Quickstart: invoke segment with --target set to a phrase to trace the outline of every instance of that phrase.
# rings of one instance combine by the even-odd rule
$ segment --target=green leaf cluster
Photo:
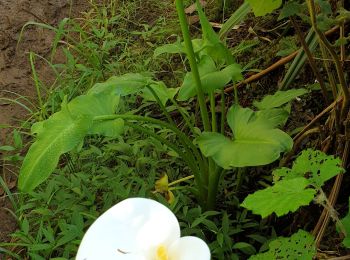
[[[119,103],[119,95],[108,95],[102,92],[100,93],[93,93],[86,95],[79,96],[68,103],[63,101],[61,111],[54,114],[46,120],[34,124],[32,128],[32,133],[36,135],[36,140],[28,151],[21,167],[18,184],[20,189],[24,191],[30,191],[45,180],[53,171],[56,167],[61,155],[72,150],[80,144],[86,135],[91,134],[97,134],[112,137],[120,135],[123,131],[124,123],[122,119],[118,119],[105,121],[94,120],[95,117],[102,116],[114,115]]]
[[[241,205],[246,208],[251,210],[256,214],[260,214],[263,218],[273,213],[280,216],[296,211],[299,207],[307,205],[312,201],[317,193],[325,182],[338,174],[344,172],[344,170],[341,166],[341,162],[339,158],[334,158],[333,156],[329,156],[320,151],[315,151],[311,149],[308,149],[303,151],[301,155],[296,160],[293,165],[292,169],[286,168],[282,168],[278,169],[273,172],[275,184],[272,186],[249,195],[245,199]]]

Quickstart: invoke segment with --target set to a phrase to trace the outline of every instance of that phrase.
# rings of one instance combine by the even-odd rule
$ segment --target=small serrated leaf
[[[307,205],[312,201],[315,195],[316,190],[311,188],[306,188],[309,184],[305,178],[300,177],[295,179],[282,180],[278,182],[273,186],[256,192],[247,196],[241,205],[241,206],[253,211],[253,213],[261,215],[264,218],[273,213],[276,213],[277,216],[281,216],[286,214],[290,212],[295,212],[299,207]]]
[[[344,170],[341,166],[341,160],[330,155],[327,155],[321,151],[315,151],[311,149],[308,149],[303,151],[301,155],[296,159],[293,165],[292,169],[285,168],[277,169],[273,173],[276,179],[290,179],[298,177],[303,177],[307,178],[308,183],[316,187],[317,188],[321,188],[324,183],[328,180],[340,173],[344,172]]]

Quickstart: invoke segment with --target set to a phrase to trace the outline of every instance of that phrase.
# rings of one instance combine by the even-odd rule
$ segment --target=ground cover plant
[[[125,17],[139,2],[120,3],[116,1],[100,6],[95,5],[83,24],[67,19],[62,21],[57,28],[31,22],[24,26],[40,26],[55,31],[52,58],[59,48],[66,57],[67,63],[58,65],[46,60],[57,74],[57,80],[43,97],[41,90],[43,86],[33,70],[40,108],[25,125],[33,138],[24,156],[18,178],[18,192],[12,193],[1,178],[2,184],[12,202],[19,229],[13,233],[11,241],[0,244],[0,251],[16,259],[67,259],[74,258],[85,231],[99,215],[118,202],[131,197],[145,197],[160,201],[169,207],[178,218],[182,235],[195,235],[208,243],[213,259],[304,259],[323,258],[322,250],[332,251],[339,255],[345,255],[349,247],[348,191],[340,192],[340,184],[347,181],[349,89],[346,71],[347,27],[346,23],[350,16],[343,2],[318,0],[294,1],[246,1],[236,8],[217,33],[202,7],[207,3],[199,1],[193,3],[176,0],[170,16],[167,22],[161,18],[152,19],[153,26],[128,21]],[[241,41],[235,48],[228,48],[230,31],[247,19],[279,19],[284,35],[293,28],[293,35],[281,42],[277,55],[285,58],[265,70],[254,69],[260,57],[253,57],[247,61],[242,58],[263,41],[272,41],[261,35],[250,41]],[[243,91],[245,84],[250,84],[293,57],[293,62],[273,88],[255,95],[253,87]],[[318,107],[301,108],[316,111],[312,119],[295,126],[296,103],[303,100],[316,103]],[[211,15],[215,18],[229,10],[230,1],[217,1]],[[19,131],[13,134],[14,146],[4,145],[0,149],[15,152],[23,146]],[[134,52],[138,45],[129,46],[134,37],[148,45],[139,60]],[[190,32],[188,15],[194,13],[199,22],[199,32]],[[172,42],[164,42],[159,35],[166,35],[175,28],[176,21],[180,26]],[[327,231],[329,240],[336,240],[337,251],[320,244]],[[126,20],[126,25],[134,24],[135,30],[131,32],[117,22]],[[302,85],[303,69],[314,73]],[[22,161],[19,153],[13,153],[4,159]],[[347,199],[338,209],[336,201],[339,193]],[[336,30],[341,34],[330,42],[327,36]],[[31,52],[30,60],[33,65],[37,56]],[[311,215],[311,221],[297,221]],[[161,77],[165,67],[170,75]],[[297,42],[302,46],[295,53]],[[243,76],[258,71],[250,77]],[[60,49],[59,42],[66,43]],[[295,43],[287,44],[293,38]]]

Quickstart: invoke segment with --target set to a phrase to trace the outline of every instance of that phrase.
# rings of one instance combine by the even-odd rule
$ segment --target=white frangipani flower
[[[153,200],[141,198],[131,198],[118,203],[103,214],[92,224],[83,238],[79,248],[76,260],[112,260],[116,259],[127,260],[210,260],[210,252],[206,243],[202,240],[196,237],[189,236],[185,237],[180,237],[180,229],[179,224],[174,214],[165,206]]]

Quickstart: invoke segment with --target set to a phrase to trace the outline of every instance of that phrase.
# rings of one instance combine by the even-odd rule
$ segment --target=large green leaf
[[[289,102],[299,96],[303,95],[307,93],[307,89],[290,89],[292,90],[282,91],[278,91],[273,95],[268,95],[264,97],[261,101],[254,101],[254,106],[261,110],[266,109],[276,108],[281,106],[284,104]]]
[[[278,122],[268,119],[268,113],[255,112],[248,108],[243,108],[237,105],[233,105],[230,109],[227,115],[228,123],[233,133],[233,138],[232,140],[218,133],[204,132],[196,139],[202,152],[207,157],[212,157],[217,164],[223,168],[254,166],[269,164],[280,157],[280,153],[290,150],[293,144],[291,137],[282,131],[275,128]]]
[[[71,115],[75,116],[81,116],[81,115],[94,117],[101,116],[114,115],[118,106],[120,98],[119,95],[110,94],[106,94],[103,92],[97,94],[93,93],[86,95],[82,95],[77,97],[70,102],[67,107]],[[124,129],[124,121],[121,119],[114,119],[116,120],[100,121],[94,121],[93,124],[89,130],[88,134],[96,134],[103,135],[109,137],[114,137],[118,136],[123,133]]]
[[[299,207],[307,205],[312,201],[316,193],[316,190],[311,188],[306,188],[309,184],[307,180],[302,177],[297,178],[279,181],[274,185],[265,189],[261,190],[247,196],[241,205],[241,206],[253,211],[254,214],[259,214],[264,218],[271,214],[275,212],[277,216],[281,216],[287,214],[287,213],[296,211]]]
[[[60,155],[74,149],[83,139],[91,127],[92,121],[92,117],[84,116],[73,119],[68,112],[63,110],[55,114],[48,120],[44,122],[35,142],[30,148],[23,162],[20,172],[18,184],[19,189],[26,192],[33,190],[38,185],[44,181],[51,173],[57,165]]]
[[[312,235],[307,232],[303,230],[299,230],[298,232],[294,234],[290,237],[279,237],[269,243],[269,251],[256,255],[250,257],[249,260],[262,260],[285,259],[295,259],[312,260],[316,253],[316,249],[314,239]]]
[[[110,78],[106,81],[102,83],[97,83],[89,90],[88,94],[99,93],[103,93],[124,96],[132,94],[137,93],[146,86],[148,85],[151,80],[151,78],[138,73],[128,73],[121,76],[114,76]]]
[[[287,120],[289,116],[289,112],[284,108],[276,108],[272,109],[263,110],[256,112],[257,117],[260,118],[264,118],[264,120],[266,120],[271,127],[279,127],[284,125]]]
[[[344,172],[344,170],[341,166],[341,160],[333,156],[327,155],[321,151],[315,151],[311,149],[308,149],[303,151],[301,155],[296,159],[293,165],[292,169],[285,168],[281,168],[274,171],[273,174],[276,181],[280,179],[291,179],[299,177],[303,177],[307,178],[308,183],[319,189],[322,187],[325,182],[340,173]]]
[[[20,172],[19,183],[19,188],[25,191],[29,191],[33,189],[47,178],[56,167],[60,156],[64,153],[70,151],[83,141],[84,136],[88,134],[98,134],[110,137],[115,137],[121,134],[124,129],[124,122],[122,119],[108,120],[92,120],[96,117],[114,115],[119,103],[119,96],[104,92],[96,93],[93,92],[88,95],[82,95],[77,97],[67,104],[66,100],[62,104],[62,110],[56,113],[46,120],[32,125],[32,133],[38,134],[34,143],[30,148],[25,158]]]
[[[270,13],[281,6],[282,2],[282,0],[246,0],[251,6],[255,15],[258,16],[263,16],[269,13]]]

